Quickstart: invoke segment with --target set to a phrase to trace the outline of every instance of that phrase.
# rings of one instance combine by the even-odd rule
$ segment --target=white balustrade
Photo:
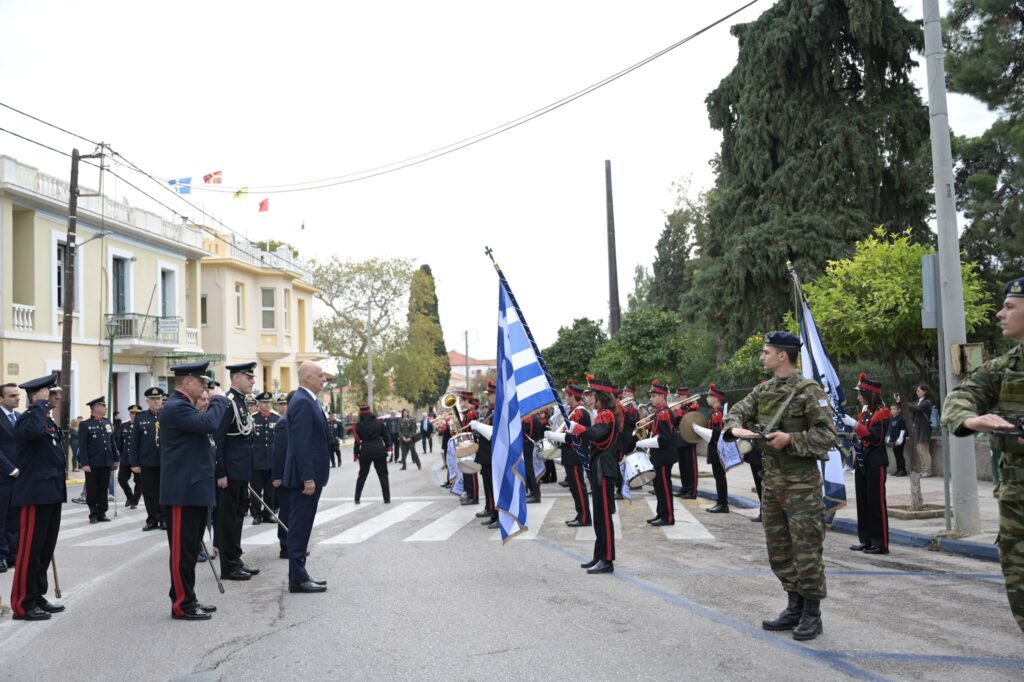
[[[15,329],[21,331],[30,331],[34,330],[34,314],[35,308],[32,306],[14,303],[13,306],[13,321]]]

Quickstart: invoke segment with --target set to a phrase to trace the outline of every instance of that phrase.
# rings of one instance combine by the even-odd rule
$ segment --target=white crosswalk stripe
[[[661,527],[668,539],[673,540],[715,540],[714,536],[694,517],[686,506],[679,504],[674,504],[674,515],[675,525]],[[657,501],[653,499],[647,499],[652,511],[656,512]]]
[[[372,502],[359,505],[352,503],[344,503],[318,512],[314,518],[314,528],[365,508],[372,506]],[[277,526],[275,522],[270,529],[242,539],[242,545],[269,545],[278,543]],[[282,519],[286,524],[286,520]]]
[[[59,534],[59,541],[123,527],[130,525],[137,525],[141,536],[141,528],[144,521],[137,518],[132,518],[124,517],[105,523],[90,524],[83,527],[75,528],[66,531],[61,530]]]
[[[514,538],[514,540],[528,540],[537,538],[541,527],[548,514],[554,506],[554,500],[550,499],[543,499],[540,503],[528,505],[527,510],[527,530]],[[493,540],[501,540],[500,531],[495,531],[491,538]]]
[[[166,531],[160,531],[142,532],[140,528],[136,528],[131,530],[102,537],[75,544],[74,546],[79,547],[113,546],[144,539],[159,538],[162,542],[167,542],[167,535]]]
[[[394,508],[388,510],[333,537],[324,540],[319,544],[353,544],[362,542],[411,516],[417,512],[432,504],[429,500],[422,502],[406,502]]]
[[[459,505],[449,512],[405,539],[406,542],[434,542],[447,540],[476,518],[477,507],[473,505],[467,506]]]

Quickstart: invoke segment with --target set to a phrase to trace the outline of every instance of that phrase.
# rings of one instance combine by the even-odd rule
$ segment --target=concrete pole
[[[611,165],[610,160],[605,160],[607,228],[609,283],[609,333],[612,337],[619,331],[621,320],[617,275],[617,259],[612,188]]]
[[[372,313],[371,302],[367,301],[367,373],[366,377],[367,393],[367,404],[372,411],[374,409],[373,394],[374,379],[373,372],[373,346],[372,323]]]
[[[954,179],[948,116],[939,0],[923,0],[925,50],[927,70],[933,168],[937,222],[939,282],[941,318],[939,351],[942,355],[945,385],[950,388],[958,386],[964,376],[955,374],[951,350],[957,352],[960,345],[966,343],[964,299],[955,200]],[[949,441],[950,472],[953,486],[954,530],[971,535],[981,532],[977,493],[977,480],[973,439],[952,437]]]

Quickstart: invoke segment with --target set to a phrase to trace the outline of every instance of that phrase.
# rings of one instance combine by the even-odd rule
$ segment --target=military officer
[[[138,404],[132,404],[128,409],[129,418],[118,425],[115,429],[115,444],[121,461],[121,465],[118,470],[117,481],[126,496],[126,506],[131,509],[135,509],[142,493],[141,488],[140,474],[133,472],[129,463],[129,456],[135,417],[143,410]],[[135,486],[133,491],[131,484],[133,478]]]
[[[229,580],[248,580],[259,573],[259,568],[247,569],[241,559],[241,537],[244,518],[248,505],[248,489],[253,473],[253,418],[248,409],[245,398],[253,389],[256,361],[225,366],[230,374],[231,386],[226,394],[230,407],[222,416],[220,424],[214,436],[216,447],[216,483],[218,490],[216,521],[219,528],[219,546],[222,578]]]
[[[46,571],[52,560],[60,526],[62,505],[67,501],[65,473],[66,457],[60,429],[50,416],[50,411],[60,403],[60,390],[56,387],[57,375],[52,374],[19,385],[26,391],[28,407],[17,419],[14,429],[20,475],[16,481],[10,504],[20,510],[19,542],[11,598],[11,608],[15,620],[48,620],[52,614],[64,611],[65,606],[51,603],[45,597],[48,587]]]
[[[119,456],[114,443],[114,435],[112,425],[106,417],[107,407],[104,395],[87,402],[90,412],[90,417],[80,423],[78,431],[79,437],[79,456],[80,466],[86,477],[86,497],[89,510],[89,522],[94,523],[111,521],[106,515],[108,507],[108,488],[110,481],[111,470],[118,468]]]
[[[258,495],[272,509],[276,508],[275,495],[271,474],[273,459],[273,442],[278,421],[281,418],[270,410],[273,399],[272,393],[264,391],[256,396],[258,411],[253,417],[253,473],[251,486],[252,490],[250,509],[253,525],[258,525],[263,522],[273,522],[273,518],[256,496]]]
[[[1024,324],[1024,277],[1005,284],[1003,305],[996,315],[1001,325],[1003,337],[1018,342],[1010,351],[983,364],[946,397],[941,422],[956,436],[967,436],[977,432],[993,433],[993,443],[1002,453],[999,469],[1000,481],[995,490],[1000,513],[1000,527],[997,541],[1010,609],[1020,628],[1024,631],[1024,439],[1020,438],[1017,420],[1024,416]],[[1000,435],[999,431],[1011,431],[1006,435]]]
[[[131,469],[134,473],[141,475],[142,493],[147,515],[146,522],[142,530],[167,529],[163,508],[159,502],[161,474],[160,428],[158,417],[163,406],[165,393],[160,387],[154,386],[147,389],[144,393],[148,409],[136,416],[133,423],[131,445],[129,452],[129,461]]]
[[[160,501],[165,507],[170,560],[171,587],[169,593],[172,604],[172,618],[183,620],[209,620],[216,607],[200,604],[194,592],[196,559],[201,547],[209,507],[214,504],[214,482],[215,460],[210,438],[230,409],[228,400],[215,389],[206,412],[201,412],[195,405],[207,390],[204,373],[209,363],[204,361],[170,367],[176,379],[175,389],[160,413],[162,476],[160,482]]]
[[[788,606],[776,619],[762,621],[765,630],[794,630],[792,638],[803,641],[814,638],[822,632],[820,601],[827,596],[822,553],[825,530],[821,475],[818,462],[827,460],[829,449],[835,444],[836,432],[829,408],[828,398],[820,385],[801,376],[795,367],[801,344],[799,338],[789,332],[778,331],[767,334],[760,358],[764,368],[773,373],[773,378],[760,385],[733,407],[723,424],[722,437],[727,441],[739,438],[758,439],[761,431],[765,437],[758,441],[763,453],[764,472],[762,514],[770,566],[789,595]]]

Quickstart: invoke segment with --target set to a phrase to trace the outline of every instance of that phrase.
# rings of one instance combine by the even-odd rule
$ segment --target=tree
[[[763,367],[760,357],[764,344],[765,333],[754,333],[723,363],[715,368],[713,375],[708,375],[706,383],[715,383],[724,390],[727,388],[737,392],[747,392],[761,380],[771,375]]]
[[[646,386],[655,378],[668,383],[677,383],[683,371],[683,340],[680,334],[681,325],[677,315],[651,306],[624,314],[619,332],[599,348],[589,364],[594,375],[621,383],[632,383],[638,386]]]
[[[560,327],[557,333],[557,339],[552,345],[541,351],[557,389],[563,387],[569,379],[574,379],[578,382],[584,382],[587,371],[594,356],[607,339],[601,321],[594,321],[587,318],[574,319],[571,327]]]
[[[396,315],[409,292],[413,271],[411,260],[374,258],[364,261],[347,261],[333,256],[328,262],[311,262],[315,284],[318,289],[315,297],[328,308],[328,314],[317,318],[314,323],[314,337],[320,348],[339,361],[339,370],[349,377],[355,394],[366,395],[367,312],[369,305],[374,352],[374,374],[381,377],[389,370],[397,352],[404,343],[406,328]],[[376,397],[385,397],[390,390],[389,382],[377,380],[374,385]]]
[[[253,242],[257,247],[264,251],[272,252],[276,252],[279,247],[284,246],[289,250],[293,258],[299,258],[299,251],[293,246],[287,242],[276,240],[262,240],[260,241]]]
[[[855,242],[868,234],[870,225],[902,226],[926,239],[931,180],[926,151],[929,143],[928,114],[910,77],[913,51],[921,50],[921,28],[905,18],[890,0],[778,0],[754,22],[731,27],[740,44],[737,65],[706,100],[711,126],[723,132],[716,185],[708,200],[708,229],[698,231],[699,257],[693,285],[683,304],[707,320],[734,347],[746,339],[751,329],[774,329],[792,301],[785,265],[787,260],[799,260],[807,276],[819,275],[827,261],[848,256]]]
[[[802,286],[823,341],[831,354],[851,359],[858,358],[887,362],[894,384],[901,395],[908,395],[899,367],[906,361],[911,363],[925,380],[936,349],[937,339],[936,330],[921,328],[920,303],[922,299],[921,256],[933,252],[930,247],[913,243],[908,235],[887,235],[884,229],[879,229],[857,244],[853,258],[829,262],[824,275]],[[967,331],[972,331],[988,319],[991,308],[973,263],[964,262],[962,268]]]
[[[428,265],[423,265],[412,275],[407,320],[407,335],[404,346],[396,355],[395,366],[396,392],[415,406],[432,405],[446,390],[449,382],[451,369],[439,320],[437,300],[432,272]]]
[[[642,307],[650,306],[650,290],[653,283],[652,277],[644,265],[636,265],[634,271],[634,285],[632,293],[628,294],[627,299],[627,311],[635,311]]]
[[[679,186],[676,208],[666,216],[666,222],[656,246],[656,253],[653,265],[653,277],[648,289],[648,302],[667,311],[680,311],[683,295],[691,289],[693,276],[692,252],[696,235],[706,224],[706,195],[702,194],[695,200],[688,198],[688,182]]]

